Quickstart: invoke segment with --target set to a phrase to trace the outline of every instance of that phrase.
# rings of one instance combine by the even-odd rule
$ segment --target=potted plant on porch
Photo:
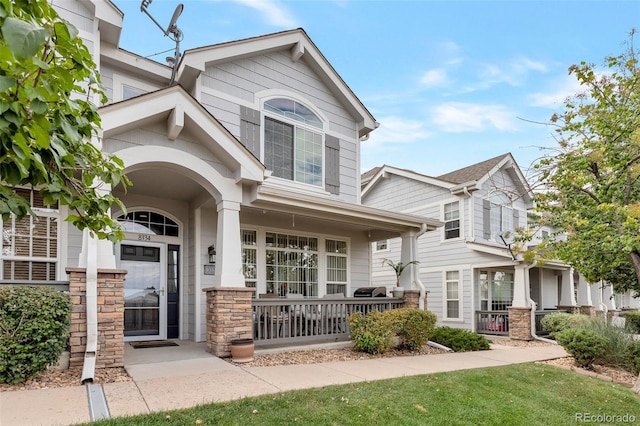
[[[394,271],[396,275],[396,286],[392,292],[394,297],[404,297],[404,287],[400,286],[400,277],[403,272],[409,265],[414,264],[419,264],[419,261],[410,261],[406,263],[400,262],[402,261],[396,263],[389,259],[384,258],[383,261],[383,265],[387,265],[391,267]]]

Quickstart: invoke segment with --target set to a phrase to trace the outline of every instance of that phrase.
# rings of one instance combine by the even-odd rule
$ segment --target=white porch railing
[[[253,315],[253,333],[254,341],[257,347],[336,341],[345,341],[350,339],[350,333],[347,318],[351,313],[356,312],[368,313],[374,310],[381,311],[399,308],[404,305],[404,300],[395,298],[337,298],[328,298],[288,299],[284,298],[266,299],[253,299],[252,303]]]

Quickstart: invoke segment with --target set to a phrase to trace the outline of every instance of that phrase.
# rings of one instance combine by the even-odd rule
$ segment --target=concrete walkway
[[[458,370],[491,367],[546,360],[567,356],[566,352],[559,346],[539,346],[522,348],[492,345],[492,350],[475,352],[442,354],[314,364],[265,367],[241,367],[205,353],[188,359],[172,360],[161,360],[151,363],[133,360],[125,367],[134,381],[122,383],[107,383],[102,386],[111,418],[190,407],[204,403],[230,401],[250,396],[269,394],[298,389],[318,387]],[[0,393],[0,426],[21,425],[64,425],[91,421],[90,405],[86,386]]]

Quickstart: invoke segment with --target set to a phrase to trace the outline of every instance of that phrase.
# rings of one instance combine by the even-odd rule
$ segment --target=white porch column
[[[603,297],[602,296],[602,284],[604,284],[600,281],[595,283],[590,284],[590,286],[591,298],[593,302],[593,306],[598,310],[602,310]]]
[[[515,265],[514,282],[514,290],[512,307],[517,308],[530,308],[528,301],[528,296],[530,292],[529,288],[528,265],[524,263],[519,263]]]
[[[616,306],[615,301],[613,297],[613,289],[612,285],[602,283],[605,285],[602,289],[602,296],[603,300],[602,303],[606,305],[608,310],[617,310]]]
[[[578,297],[577,301],[578,305],[583,306],[593,306],[593,301],[591,295],[591,286],[585,279],[582,275],[579,275],[578,288]]]
[[[217,224],[216,257],[216,274],[214,278],[214,286],[229,287],[245,287],[245,281],[242,269],[242,255],[239,214],[240,208],[240,202],[224,200],[217,204],[218,219]]]
[[[561,291],[561,295],[560,300],[558,305],[563,307],[570,306],[576,306],[575,291],[574,274],[572,269],[562,271]]]
[[[417,252],[417,231],[409,231],[401,235],[401,256],[400,260],[404,265],[412,261],[418,261]],[[414,264],[406,268],[400,277],[400,285],[406,289],[409,290],[413,289],[413,284],[417,279],[417,273],[418,265]]]

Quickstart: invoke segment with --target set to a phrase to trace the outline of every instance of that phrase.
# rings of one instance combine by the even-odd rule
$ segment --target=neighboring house
[[[530,189],[524,176],[511,154],[505,154],[440,176],[434,177],[386,165],[372,169],[362,175],[362,202],[367,205],[441,220],[445,224],[440,230],[426,234],[418,239],[418,252],[419,278],[428,292],[428,309],[437,315],[440,324],[493,334],[509,334],[513,320],[509,320],[509,308],[516,308],[530,312],[530,299],[534,301],[538,311],[562,309],[578,310],[574,280],[579,277],[566,265],[558,262],[547,262],[542,266],[527,266],[513,249],[512,238],[514,231],[528,227],[528,213],[533,207]],[[389,286],[393,285],[393,271],[382,264],[385,257],[398,262],[401,251],[398,239],[386,239],[372,244],[373,284]],[[610,287],[606,287],[604,295],[596,285],[589,287],[585,282],[579,281],[585,297],[578,295],[583,306],[601,310],[601,302],[610,310],[616,308],[609,299]],[[539,312],[537,322],[543,314]]]
[[[114,209],[112,215],[124,225],[126,239],[115,246],[103,241],[95,241],[62,220],[69,213],[65,207],[44,206],[36,192],[25,190],[41,220],[3,223],[2,283],[66,283],[68,267],[127,270],[124,286],[124,341],[176,338],[202,341],[207,338],[205,287],[254,288],[254,293],[296,294],[311,297],[340,293],[351,297],[355,288],[371,285],[370,248],[373,241],[401,237],[407,245],[415,245],[418,232],[435,230],[441,223],[423,217],[365,206],[360,203],[360,144],[379,125],[302,29],[186,50],[176,69],[174,85],[170,85],[173,68],[123,50],[118,45],[124,14],[110,1],[53,1],[60,15],[75,25],[94,56],[109,100],[100,110],[103,132],[98,143],[102,150],[122,158],[133,186],[125,193],[118,187],[112,189],[128,208],[126,213]]]

